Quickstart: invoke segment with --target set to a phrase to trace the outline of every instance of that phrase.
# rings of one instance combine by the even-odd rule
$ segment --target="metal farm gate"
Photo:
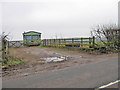
[[[23,47],[23,41],[9,41],[9,42],[8,46],[11,47]]]

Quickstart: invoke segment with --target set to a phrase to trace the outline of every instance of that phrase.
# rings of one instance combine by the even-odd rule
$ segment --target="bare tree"
[[[117,26],[118,25],[112,24],[108,25],[98,25],[97,27],[93,28],[92,32],[96,38],[99,38],[101,42],[103,42],[105,46],[109,47],[110,48],[118,48],[119,46],[119,35],[120,31]]]

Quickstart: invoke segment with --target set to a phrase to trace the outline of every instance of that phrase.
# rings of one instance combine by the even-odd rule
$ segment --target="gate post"
[[[95,45],[95,37],[93,35],[93,48]]]

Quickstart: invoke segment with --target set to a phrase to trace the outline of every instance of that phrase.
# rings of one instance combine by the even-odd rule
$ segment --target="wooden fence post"
[[[49,45],[48,42],[48,38],[47,41],[47,47]]]
[[[91,45],[91,38],[89,36],[89,48]]]
[[[58,45],[60,48],[60,39],[58,39]]]
[[[83,38],[81,38],[81,48],[83,45]]]
[[[46,45],[46,39],[44,41],[45,43],[45,47]]]
[[[66,39],[64,39],[64,45],[66,45]]]
[[[6,55],[8,55],[8,49],[9,45],[8,47],[9,43],[10,42],[6,41]]]
[[[5,57],[5,52],[4,45],[5,47],[4,43],[4,40],[2,38],[2,58],[4,61]]]
[[[8,46],[8,41],[4,39],[2,39],[2,60],[6,59],[7,58]]]
[[[72,38],[72,47],[74,47],[74,38]]]
[[[95,37],[93,35],[93,48],[95,45]]]
[[[55,38],[54,41],[54,47],[56,43],[56,42]]]
[[[51,38],[50,40],[50,47],[51,45]]]
[[[50,45],[50,38],[48,41],[49,47]]]

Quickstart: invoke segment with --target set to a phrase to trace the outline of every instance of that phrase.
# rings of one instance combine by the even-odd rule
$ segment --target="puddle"
[[[67,60],[68,56],[62,56],[60,57],[56,57],[44,58],[40,58],[42,59],[46,62],[61,62]]]

